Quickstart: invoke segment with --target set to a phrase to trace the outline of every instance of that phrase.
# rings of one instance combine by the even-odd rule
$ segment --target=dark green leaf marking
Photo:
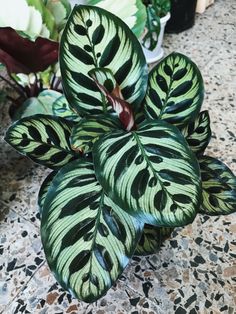
[[[198,155],[204,153],[204,151],[209,143],[211,138],[210,118],[208,112],[209,111],[204,111],[199,114],[199,116],[194,120],[196,121],[192,122],[182,129],[181,131],[188,143],[193,152]]]
[[[75,160],[70,163],[61,169],[53,179],[49,190],[43,203],[42,220],[41,231],[43,244],[48,263],[61,285],[79,299],[88,302],[93,302],[103,296],[121,274],[133,253],[141,235],[143,225],[116,205],[107,197],[95,176],[92,163],[81,160]]]
[[[202,78],[200,72],[194,63],[184,55],[177,53],[172,53],[159,63],[149,74],[149,81],[147,93],[145,99],[145,111],[146,117],[153,119],[157,119],[159,118],[164,120],[179,127],[181,127],[194,120],[200,110],[203,100],[204,87]]]
[[[72,148],[76,151],[83,151],[84,153],[88,153],[92,151],[93,144],[97,141],[100,136],[106,133],[110,132],[115,129],[121,129],[122,127],[120,121],[116,117],[112,117],[112,116],[108,114],[106,115],[101,115],[84,118],[77,124],[73,127],[71,137],[70,139]]]
[[[213,215],[224,215],[232,213],[236,211],[236,177],[226,165],[220,161],[214,158],[207,156],[203,156],[199,159],[199,163],[201,172],[202,181],[203,199],[200,211],[202,214]]]
[[[143,231],[142,235],[137,246],[134,254],[137,255],[147,255],[157,253],[163,243],[166,239],[170,237],[171,234],[174,229],[172,228],[166,228],[162,227],[160,228],[149,225],[145,225]]]
[[[94,144],[93,153],[96,176],[106,192],[113,201],[143,222],[159,226],[181,226],[190,223],[194,218],[198,210],[201,197],[201,189],[199,167],[196,159],[188,147],[183,137],[178,129],[161,120],[152,120],[140,126],[139,130],[128,133],[117,130],[103,136]]]
[[[70,121],[58,117],[43,115],[34,115],[34,116],[21,119],[14,123],[8,130],[4,139],[17,150],[24,155],[25,155],[37,163],[38,163],[53,169],[57,169],[68,163],[70,161],[77,157],[71,148],[69,138],[70,138],[72,125]]]

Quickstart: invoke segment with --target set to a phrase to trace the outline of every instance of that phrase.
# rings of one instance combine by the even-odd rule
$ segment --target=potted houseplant
[[[153,254],[160,244],[161,240],[168,236],[173,228],[191,223],[198,214],[216,215],[229,214],[236,210],[236,178],[223,163],[204,154],[211,136],[209,115],[207,111],[200,112],[204,90],[202,77],[196,65],[187,57],[178,53],[173,53],[160,62],[148,75],[146,62],[140,43],[124,22],[112,14],[100,8],[88,6],[76,6],[70,16],[62,36],[60,50],[60,66],[64,90],[71,110],[79,117],[78,121],[71,121],[66,114],[64,118],[56,114],[60,112],[60,102],[54,115],[36,115],[18,120],[7,130],[5,140],[21,153],[38,163],[53,169],[42,185],[39,194],[39,202],[42,240],[48,264],[61,285],[77,298],[86,302],[93,302],[103,296],[121,274],[133,254]]]
[[[171,0],[171,17],[166,26],[166,31],[169,33],[178,33],[190,28],[194,25],[196,8],[197,0]]]
[[[165,28],[167,22],[170,18],[170,14],[171,4],[170,0],[143,0],[143,2],[146,7],[147,16],[145,32],[142,39],[143,49],[146,59],[148,63],[152,63],[158,61],[163,57],[164,53],[162,46],[163,39]]]

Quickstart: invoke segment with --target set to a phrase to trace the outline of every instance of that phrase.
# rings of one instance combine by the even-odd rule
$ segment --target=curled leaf
[[[4,28],[0,28],[0,62],[6,66],[9,73],[23,73],[28,74],[34,72],[44,71],[50,65],[57,62],[58,58],[58,52],[59,44],[55,42],[48,39],[39,37],[33,42],[26,38],[21,37],[16,31],[8,27]]]

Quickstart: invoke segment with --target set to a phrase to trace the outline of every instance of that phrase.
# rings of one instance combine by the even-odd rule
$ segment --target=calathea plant
[[[60,113],[60,103],[64,117],[53,115],[37,115],[24,118],[14,123],[6,133],[6,141],[19,151],[38,163],[48,167],[53,170],[43,183],[39,193],[39,205],[41,216],[41,233],[44,250],[49,266],[60,284],[77,298],[86,302],[92,302],[104,295],[120,276],[133,254],[152,254],[160,246],[161,240],[168,236],[173,228],[191,223],[198,213],[211,215],[230,214],[236,210],[236,179],[230,170],[221,162],[203,154],[211,136],[209,116],[207,111],[200,112],[203,99],[203,83],[201,75],[196,65],[183,54],[173,53],[160,62],[148,75],[144,56],[140,44],[127,26],[118,18],[105,10],[90,6],[75,6],[62,35],[60,50],[60,64],[64,91],[70,107],[65,110],[63,101],[58,103],[54,113]],[[71,119],[71,115],[78,115],[78,120]]]

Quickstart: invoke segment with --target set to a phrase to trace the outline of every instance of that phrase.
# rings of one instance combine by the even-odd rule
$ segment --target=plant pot
[[[199,13],[203,13],[206,9],[209,6],[214,3],[214,0],[198,0],[197,3],[196,12]]]
[[[168,22],[166,26],[166,32],[169,33],[178,33],[190,28],[194,25],[195,19],[195,14],[197,2],[197,0],[172,0],[171,3],[171,18]]]
[[[160,32],[158,37],[158,41],[156,46],[154,50],[150,50],[143,46],[142,46],[145,57],[148,64],[156,62],[162,58],[164,54],[164,49],[163,51],[162,45],[165,27],[167,22],[170,18],[170,13],[168,13],[168,14],[160,19],[161,27]]]

